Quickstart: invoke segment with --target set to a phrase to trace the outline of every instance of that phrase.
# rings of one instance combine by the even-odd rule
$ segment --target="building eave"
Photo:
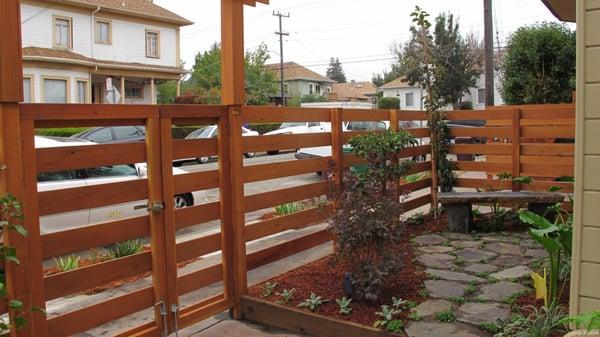
[[[562,21],[571,22],[576,22],[576,0],[542,0],[542,1],[555,17]]]
[[[187,71],[183,69],[168,69],[143,65],[127,64],[116,64],[104,63],[100,61],[92,61],[68,59],[42,56],[23,56],[23,61],[44,62],[66,64],[83,66],[93,68],[101,68],[125,70],[144,71],[148,71],[162,73],[181,75],[187,73]]]

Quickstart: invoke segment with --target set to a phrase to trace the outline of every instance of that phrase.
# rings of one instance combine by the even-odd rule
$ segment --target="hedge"
[[[90,128],[48,128],[46,129],[37,129],[36,132],[37,135],[51,137],[70,137],[76,134],[86,130]]]

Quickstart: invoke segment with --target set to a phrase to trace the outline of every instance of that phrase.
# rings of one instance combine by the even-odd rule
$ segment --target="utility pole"
[[[283,42],[283,36],[289,36],[289,33],[284,33],[283,30],[282,19],[291,17],[289,13],[287,15],[281,14],[278,10],[277,12],[273,11],[273,16],[277,16],[279,19],[279,31],[275,32],[275,34],[279,35],[280,43],[280,82],[281,98],[282,106],[286,106],[285,88],[284,79],[284,63]]]
[[[494,86],[494,59],[493,52],[494,48],[493,31],[493,23],[492,0],[484,0],[484,38],[485,60],[485,103],[486,107],[490,107],[494,106],[494,95],[495,91]]]

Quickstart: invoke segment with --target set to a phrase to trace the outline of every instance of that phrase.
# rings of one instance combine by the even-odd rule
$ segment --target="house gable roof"
[[[332,93],[337,95],[337,100],[342,101],[346,101],[355,99],[362,100],[368,100],[370,96],[375,95],[378,90],[376,86],[371,82],[350,82],[348,83],[337,83],[333,84],[332,89]]]
[[[131,16],[149,18],[157,21],[173,23],[182,26],[191,25],[193,22],[178,15],[158,5],[154,4],[152,0],[42,0],[40,1],[58,3],[65,5],[70,5],[78,7],[87,7],[93,9],[100,7],[104,10],[107,11],[119,13]]]
[[[405,78],[398,78],[380,87],[380,89],[390,89],[407,88],[416,87],[416,85],[411,86],[406,80]]]
[[[302,80],[320,82],[332,83],[336,83],[336,82],[309,69],[294,62],[285,62],[284,65],[284,81]],[[279,77],[279,72],[281,67],[279,63],[277,64],[270,64],[266,65],[269,69],[276,73],[278,79]]]

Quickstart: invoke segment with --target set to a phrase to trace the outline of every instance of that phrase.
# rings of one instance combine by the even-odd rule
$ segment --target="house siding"
[[[600,309],[600,250],[600,211],[598,207],[600,201],[600,135],[597,131],[600,127],[600,1],[584,0],[577,0],[577,84],[578,88],[577,97],[576,175],[575,200],[575,214],[572,268],[571,299],[570,309],[572,315]]]

